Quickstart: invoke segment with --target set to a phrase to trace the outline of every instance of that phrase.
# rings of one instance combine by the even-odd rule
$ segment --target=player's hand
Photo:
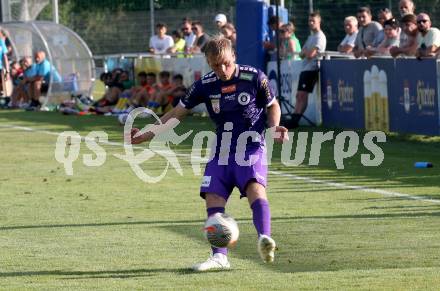
[[[288,129],[283,126],[274,126],[270,128],[272,135],[272,136],[277,143],[282,143],[285,141],[289,140],[288,131]]]
[[[147,132],[143,134],[140,134],[140,129],[136,128],[132,128],[130,133],[129,140],[130,144],[139,144],[143,142],[151,140],[153,138],[154,134],[150,132]]]

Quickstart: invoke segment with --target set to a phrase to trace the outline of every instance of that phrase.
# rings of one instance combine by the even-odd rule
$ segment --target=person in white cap
[[[227,22],[227,18],[225,14],[217,14],[215,17],[215,22],[217,26],[217,27],[220,31],[221,29]]]

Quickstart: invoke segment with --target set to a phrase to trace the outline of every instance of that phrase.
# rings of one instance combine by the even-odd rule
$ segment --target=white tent
[[[95,66],[92,54],[87,45],[75,32],[64,26],[53,22],[41,21],[31,21],[29,22],[12,22],[2,23],[1,26],[9,32],[9,36],[13,49],[13,59],[18,60],[25,56],[34,56],[36,51],[45,51],[47,59],[62,78],[61,82],[55,82],[55,80],[51,80],[47,96],[47,103],[56,104],[72,94],[83,94],[90,96],[95,78]],[[51,74],[52,79],[55,74]]]

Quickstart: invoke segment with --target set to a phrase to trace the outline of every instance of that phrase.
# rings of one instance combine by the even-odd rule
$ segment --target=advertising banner
[[[280,80],[281,84],[281,95],[283,99],[280,103],[282,114],[287,114],[288,112],[292,112],[296,102],[295,98],[296,94],[299,75],[302,67],[302,61],[288,60],[281,61],[281,76]],[[317,84],[314,89],[313,93],[309,94],[307,111],[303,114],[311,121],[318,125],[322,123],[321,116],[321,102],[319,98],[319,87]],[[271,86],[274,90],[275,95],[278,96],[277,89],[277,63],[274,61],[270,61],[267,66],[267,73]],[[299,123],[303,125],[309,125],[303,117]]]
[[[437,61],[434,59],[426,59],[422,60],[412,59],[397,59],[396,62],[395,74],[396,80],[393,87],[393,91],[390,105],[391,127],[391,131],[432,135],[436,135],[440,134],[439,119],[438,80]]]
[[[390,127],[389,112],[389,101],[394,75],[394,60],[390,59],[356,60],[337,59],[335,60],[325,60],[321,62],[321,82],[323,123],[327,126],[357,129],[377,130],[388,131]]]

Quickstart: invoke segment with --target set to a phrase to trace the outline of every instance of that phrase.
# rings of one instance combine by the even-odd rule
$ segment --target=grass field
[[[232,270],[224,272],[193,273],[187,267],[208,257],[209,249],[201,230],[205,216],[204,204],[198,195],[201,176],[194,176],[188,156],[192,147],[189,141],[177,148],[184,173],[183,177],[171,169],[159,184],[146,184],[137,178],[127,163],[112,156],[123,153],[122,145],[102,145],[107,153],[105,165],[96,168],[83,166],[82,155],[93,153],[82,143],[80,156],[73,165],[74,175],[69,177],[54,157],[56,134],[66,130],[76,130],[83,136],[93,130],[105,130],[111,141],[122,143],[122,127],[117,124],[115,118],[91,116],[65,116],[55,113],[0,111],[0,290],[146,290],[167,289],[190,290],[316,290],[345,290],[349,289],[372,290],[439,290],[440,279],[440,139],[392,135],[382,146],[386,158],[381,166],[368,168],[361,165],[360,154],[367,152],[362,148],[355,157],[348,159],[344,170],[337,170],[333,158],[333,143],[325,142],[319,166],[284,167],[279,161],[279,146],[270,170],[268,193],[270,198],[273,221],[273,236],[280,247],[274,265],[262,265],[256,251],[256,237],[247,201],[239,201],[237,191],[232,197],[227,211],[238,220],[241,233],[238,245],[230,254]],[[205,130],[211,128],[208,118],[189,117],[179,130]],[[166,163],[158,156],[142,166],[149,173],[159,173]],[[414,169],[414,161],[431,161],[435,167],[430,169]]]

